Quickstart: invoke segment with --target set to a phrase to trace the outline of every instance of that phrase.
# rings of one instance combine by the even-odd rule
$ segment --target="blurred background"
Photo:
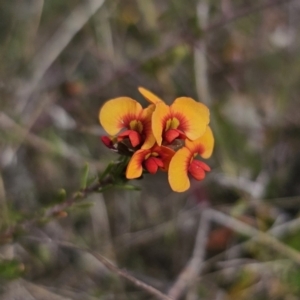
[[[2,232],[25,218],[29,218],[59,202],[64,189],[68,196],[79,190],[84,164],[89,163],[91,177],[102,171],[109,162],[119,157],[103,146],[99,138],[104,132],[98,122],[98,111],[104,101],[119,96],[129,96],[147,105],[137,90],[138,85],[147,88],[170,104],[178,96],[188,96],[205,103],[211,109],[211,124],[216,140],[214,154],[208,162],[212,170],[203,182],[192,181],[190,190],[181,194],[173,193],[169,187],[166,174],[149,175],[132,182],[140,191],[111,190],[102,194],[92,194],[85,200],[68,209],[66,217],[52,220],[45,225],[33,225],[13,240],[1,239],[0,256],[0,299],[159,299],[107,269],[104,265],[87,251],[78,251],[75,246],[84,247],[101,254],[121,269],[174,299],[283,299],[292,300],[300,299],[300,133],[300,2],[289,0],[171,0],[167,1],[149,0],[75,0],[71,1],[11,0],[0,3],[0,224]],[[63,247],[54,240],[71,242],[74,247]],[[266,234],[257,239],[258,231]],[[189,281],[185,282],[182,277],[185,273]]]

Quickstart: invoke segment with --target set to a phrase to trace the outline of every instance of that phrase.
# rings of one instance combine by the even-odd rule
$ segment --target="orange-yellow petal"
[[[152,115],[152,131],[156,141],[159,146],[162,144],[162,135],[166,121],[170,116],[170,107],[164,103],[162,102],[161,102],[157,104],[155,109]]]
[[[203,135],[209,122],[209,111],[207,107],[203,104],[196,101],[191,98],[187,97],[181,97],[176,99],[170,107],[172,115],[173,116],[178,118],[180,122],[178,129],[184,132],[187,137],[191,140],[194,140],[198,138]]]
[[[144,143],[141,148],[144,149],[150,149],[155,143],[155,138],[152,132],[152,128],[151,124],[152,120],[152,115],[155,108],[155,105],[149,105],[148,107],[144,109],[142,113],[141,118],[143,125],[143,129],[144,139],[145,137]]]
[[[146,150],[140,149],[134,153],[129,162],[126,171],[126,178],[129,179],[139,178],[142,174],[143,170],[143,168],[142,164],[146,155],[150,153],[150,150]]]
[[[188,175],[188,169],[192,155],[192,154],[188,148],[184,147],[177,151],[171,160],[169,167],[168,176],[169,183],[172,189],[173,190],[177,192],[183,192],[187,190],[190,186],[190,181]]]
[[[207,159],[211,156],[214,146],[214,139],[211,128],[207,126],[205,133],[199,138],[193,141],[191,141],[187,139],[185,141],[185,146],[193,153],[197,153],[202,156],[202,157]]]
[[[153,104],[156,104],[160,102],[162,102],[164,101],[157,96],[148,90],[142,87],[139,87],[138,89],[140,93],[144,96],[146,100]]]
[[[113,99],[108,101],[104,104],[100,110],[99,115],[99,120],[101,124],[105,130],[108,134],[113,135],[117,134],[120,130],[129,126],[130,121],[135,120],[139,120],[141,114],[143,110],[141,105],[136,101],[128,97],[121,97]]]

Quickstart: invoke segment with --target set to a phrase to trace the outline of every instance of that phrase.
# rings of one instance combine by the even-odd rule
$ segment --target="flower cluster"
[[[181,192],[187,190],[190,186],[189,174],[197,180],[202,180],[205,176],[205,172],[210,171],[210,167],[202,161],[196,159],[197,154],[205,159],[211,156],[214,144],[214,140],[212,132],[209,126],[209,110],[204,104],[197,102],[191,98],[187,97],[181,97],[176,99],[170,106],[164,103],[165,102],[149,91],[140,87],[139,91],[146,99],[150,104],[147,108],[143,108],[138,102],[128,97],[120,97],[107,101],[102,107],[99,114],[99,119],[101,124],[109,136],[103,136],[102,140],[105,145],[111,149],[123,155],[128,155],[131,157],[126,170],[126,178],[129,179],[139,178],[145,170],[154,175],[159,170],[167,171],[169,183],[171,187],[174,191]]]

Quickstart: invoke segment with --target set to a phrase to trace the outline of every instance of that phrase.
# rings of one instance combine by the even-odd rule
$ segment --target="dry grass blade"
[[[59,155],[67,159],[72,162],[76,165],[82,166],[83,164],[87,162],[91,164],[94,169],[95,167],[98,171],[103,169],[103,165],[97,161],[94,161],[88,158],[85,158],[80,155],[73,149],[65,144],[61,145],[63,147],[58,147],[52,143],[34,134],[29,132],[4,113],[0,113],[0,128],[10,131],[10,134],[15,134],[17,139],[20,141],[19,144],[23,142],[23,141],[28,144],[35,148],[39,151],[54,154]]]
[[[130,282],[137,287],[154,296],[158,299],[165,300],[172,300],[172,298],[164,294],[155,288],[147,284],[136,278],[130,274],[125,270],[121,269],[116,266],[103,256],[100,254],[87,248],[82,248],[75,245],[71,243],[63,241],[59,241],[51,239],[42,239],[34,237],[27,237],[26,239],[39,242],[47,242],[54,243],[62,247],[70,248],[75,250],[82,251],[86,252],[90,254],[100,261],[107,269]]]
[[[177,279],[169,291],[168,295],[173,299],[179,299],[179,298],[185,290],[188,287],[192,284],[197,277],[201,270],[205,254],[206,246],[206,242],[209,230],[210,218],[209,214],[208,214],[206,209],[202,211],[196,238],[193,254],[191,258],[185,267],[179,275]]]
[[[300,253],[292,248],[282,243],[277,239],[267,233],[258,230],[251,226],[246,224],[223,213],[209,208],[209,213],[211,220],[223,225],[224,226],[228,227],[234,231],[243,235],[249,236],[255,239],[255,241],[259,243],[267,246],[273,249],[284,256],[290,259],[299,265],[300,265]]]
[[[37,86],[47,70],[80,29],[81,29],[96,11],[104,4],[104,0],[90,0],[84,2],[74,9],[58,30],[56,32],[47,42],[43,48],[36,54],[32,62],[32,76],[29,82],[24,83],[24,85],[19,89],[18,94],[26,104],[28,98]]]

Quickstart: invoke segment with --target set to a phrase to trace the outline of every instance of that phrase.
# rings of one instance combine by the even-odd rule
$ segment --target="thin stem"
[[[193,252],[192,256],[186,265],[177,278],[175,282],[169,291],[168,295],[173,299],[179,299],[186,289],[192,285],[198,276],[201,272],[205,254],[206,247],[207,237],[209,233],[210,221],[210,217],[208,214],[206,209],[204,209],[201,214],[201,219],[199,223],[197,235]]]
[[[37,215],[30,218],[22,221],[14,225],[9,227],[4,231],[0,233],[0,243],[5,243],[9,242],[13,239],[15,234],[20,231],[26,231],[27,228],[39,223],[43,223],[48,221],[54,218],[66,216],[65,210],[71,207],[76,203],[85,199],[92,193],[97,192],[102,192],[117,185],[116,186],[120,187],[121,183],[121,173],[124,169],[126,165],[126,161],[125,160],[115,164],[109,165],[102,175],[98,176],[102,180],[98,180],[87,187],[76,192],[70,197],[61,203],[55,205],[45,210],[39,212]]]
[[[46,239],[42,239],[34,237],[29,237],[26,239],[42,242],[50,242],[60,246],[86,252],[92,255],[98,260],[108,269],[114,273],[130,282],[137,287],[156,297],[157,299],[166,300],[171,300],[174,299],[161,292],[152,286],[136,278],[130,274],[125,270],[119,268],[112,263],[105,257],[99,253],[86,248],[79,247],[71,243],[63,241],[59,241],[48,238]]]

